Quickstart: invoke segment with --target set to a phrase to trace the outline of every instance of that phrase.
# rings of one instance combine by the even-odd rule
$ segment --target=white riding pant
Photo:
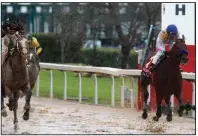
[[[2,50],[1,54],[2,60],[1,64],[3,64],[6,58],[8,51],[8,47],[10,43],[10,39],[14,44],[15,46],[16,44],[17,37],[14,33],[14,35],[8,35],[6,34],[2,39]]]
[[[158,51],[151,59],[153,64],[157,64],[158,61],[161,56],[164,55],[164,52],[160,50],[158,50]]]

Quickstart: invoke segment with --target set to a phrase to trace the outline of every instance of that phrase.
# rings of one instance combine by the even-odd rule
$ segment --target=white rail
[[[134,78],[135,77],[139,77],[141,73],[141,70],[126,70],[114,68],[106,67],[101,67],[83,66],[66,65],[60,64],[44,63],[40,63],[40,67],[43,69],[47,69],[50,70],[50,98],[53,98],[53,71],[51,70],[59,70],[64,72],[64,100],[67,100],[67,78],[66,71],[71,71],[76,72],[78,73],[79,81],[79,101],[81,104],[82,98],[82,81],[81,72],[85,72],[96,73],[94,74],[95,84],[95,90],[94,88],[95,94],[95,104],[98,104],[98,88],[97,77],[97,73],[101,73],[110,75],[112,79],[111,98],[111,105],[114,106],[115,104],[115,84],[114,77],[121,77],[123,86],[124,86],[124,76],[130,76]],[[182,72],[182,78],[185,79],[190,80],[192,83],[193,88],[192,97],[192,104],[195,105],[195,82],[194,84],[195,78],[195,73],[192,73]],[[37,91],[36,95],[39,96],[39,78],[38,76],[37,85]],[[172,97],[171,101],[173,106],[174,102]],[[132,85],[132,90],[134,90],[134,85]],[[149,93],[149,98],[148,102],[150,102],[150,95]],[[122,106],[124,105],[122,104],[121,104]]]

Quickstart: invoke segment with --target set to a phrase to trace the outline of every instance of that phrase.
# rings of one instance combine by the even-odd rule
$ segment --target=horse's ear
[[[185,43],[185,39],[186,40],[184,35],[182,35],[182,39]]]

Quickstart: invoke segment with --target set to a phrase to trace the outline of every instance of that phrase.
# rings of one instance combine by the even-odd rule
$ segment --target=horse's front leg
[[[25,112],[23,116],[24,121],[25,120],[28,120],[29,118],[29,113],[31,106],[30,107],[30,102],[32,94],[31,88],[27,93],[26,98],[26,102],[24,108]]]
[[[172,96],[168,95],[165,99],[165,101],[167,105],[168,110],[167,119],[166,117],[167,121],[172,121],[172,109],[170,101],[170,97]]]
[[[4,102],[5,90],[3,86],[3,84],[1,84],[1,113],[3,117],[7,117],[7,113],[5,105],[4,107]]]
[[[17,91],[13,93],[14,97],[13,103],[13,107],[14,119],[14,125],[15,131],[18,127],[18,123],[17,112],[18,104],[18,100],[20,96],[20,91]]]
[[[156,116],[153,117],[153,119],[154,121],[158,121],[162,114],[161,107],[162,100],[162,96],[158,95],[156,95],[156,97],[157,109]]]
[[[144,91],[143,96],[144,94],[144,100],[143,111],[142,118],[145,119],[148,117],[148,112],[147,114],[148,106],[147,102],[149,95],[148,91],[145,87]]]
[[[25,87],[24,87],[22,91],[24,92],[28,92],[26,94],[26,102],[24,108],[25,112],[23,116],[24,121],[25,120],[28,120],[29,118],[30,105],[31,95],[32,97],[32,92],[30,88],[30,84],[29,84]]]
[[[179,94],[175,94],[176,97],[179,103],[179,108],[178,113],[181,118],[183,116],[183,112],[185,109],[185,105],[183,103],[182,93],[181,90]]]
[[[9,109],[11,112],[13,109],[14,98],[13,93],[7,86],[3,86],[6,88],[4,88],[5,94],[5,96],[8,96],[8,103],[5,104],[9,107]]]
[[[4,98],[2,94],[1,97],[1,113],[3,117],[7,117],[7,113],[6,108],[4,105]]]

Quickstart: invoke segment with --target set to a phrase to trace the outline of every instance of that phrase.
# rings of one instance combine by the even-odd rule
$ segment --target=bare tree
[[[68,48],[73,41],[71,40],[78,40],[78,38],[82,38],[82,36],[81,34],[83,30],[81,22],[82,18],[78,12],[79,7],[78,3],[73,3],[68,6],[63,4],[55,5],[53,7],[54,20],[55,22],[54,27],[56,28],[56,32],[58,33],[59,40],[61,47],[61,62],[64,62],[66,58],[67,54],[66,53]]]
[[[126,68],[127,68],[126,62],[130,52],[131,46],[132,48],[135,44],[137,38],[138,39],[140,35],[137,32],[142,30],[140,29],[146,27],[146,30],[148,30],[150,26],[151,23],[154,24],[158,21],[157,19],[159,18],[160,8],[159,10],[160,4],[158,3],[153,3],[155,4],[149,3],[150,4],[144,3],[128,3],[129,9],[128,14],[131,14],[131,16],[129,20],[129,25],[123,26],[120,14],[119,13],[119,3],[109,3],[109,8],[111,16],[115,23],[115,25],[114,23],[118,35],[121,46],[121,68],[125,69]],[[124,34],[123,31],[124,29],[128,29],[128,34]]]
[[[149,30],[150,24],[155,24],[160,21],[160,3],[128,3],[126,7],[127,9],[125,14],[120,14],[120,9],[122,8],[119,3],[89,3],[83,4],[83,6],[78,3],[70,3],[69,6],[63,5],[57,5],[53,7],[54,17],[56,24],[61,28],[59,32],[61,45],[61,56],[62,63],[65,59],[65,52],[71,41],[72,37],[77,37],[83,39],[90,39],[94,40],[99,39],[102,30],[107,38],[118,38],[121,46],[121,68],[125,69],[127,66],[126,62],[130,52],[130,50],[135,44],[141,36],[142,31],[146,32]],[[89,26],[90,35],[88,36],[86,33],[88,30],[87,26]],[[114,36],[114,30],[118,33]],[[94,51],[96,48],[94,45]]]

